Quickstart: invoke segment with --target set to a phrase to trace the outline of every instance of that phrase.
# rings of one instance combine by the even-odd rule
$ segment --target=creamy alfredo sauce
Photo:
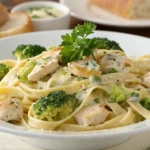
[[[27,10],[27,14],[32,18],[54,18],[58,17],[62,15],[62,12],[59,10],[53,7],[31,7],[33,8],[30,8]]]

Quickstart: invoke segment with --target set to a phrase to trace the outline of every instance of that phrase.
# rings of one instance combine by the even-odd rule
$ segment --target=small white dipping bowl
[[[69,8],[64,5],[61,4],[56,2],[44,1],[35,1],[31,2],[26,2],[18,5],[14,7],[11,11],[12,12],[25,12],[28,10],[26,9],[37,7],[51,7],[55,8],[59,10],[63,13],[62,15],[55,18],[31,18],[33,25],[34,31],[42,31],[47,30],[64,29],[68,29],[70,24],[70,12]]]

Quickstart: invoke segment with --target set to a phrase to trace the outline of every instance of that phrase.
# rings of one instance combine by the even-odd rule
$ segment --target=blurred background
[[[37,0],[0,0],[1,3],[6,6],[10,9],[14,7],[16,5],[20,3],[32,1],[39,1]],[[49,1],[54,1],[59,2],[59,0],[51,0]]]
[[[139,28],[133,27],[128,27],[130,28],[126,27],[110,26],[104,24],[102,25],[98,23],[97,26],[97,30],[115,31],[121,32],[134,34],[143,36],[148,37],[150,37],[150,26],[144,27],[145,28],[141,27],[142,28],[138,27]],[[16,5],[17,5],[24,2],[31,1],[37,1],[35,0],[0,0],[1,3],[6,6],[9,11]],[[70,29],[74,28],[76,25],[80,23],[81,25],[84,21],[78,18],[71,16]],[[59,0],[48,0],[50,1],[54,1],[59,3]]]

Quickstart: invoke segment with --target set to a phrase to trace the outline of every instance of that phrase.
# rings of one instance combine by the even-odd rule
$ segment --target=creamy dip
[[[53,7],[31,7],[33,8],[30,8],[27,10],[27,14],[32,18],[54,18],[58,17],[62,15],[62,12],[59,10]]]

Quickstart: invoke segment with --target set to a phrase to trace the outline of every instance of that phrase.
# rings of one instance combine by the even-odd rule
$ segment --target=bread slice
[[[9,16],[9,20],[3,24],[0,28],[0,38],[13,35],[24,33],[33,31],[32,23],[29,17],[26,13],[16,12],[18,13],[10,13]]]
[[[0,26],[1,26],[6,22],[8,21],[9,17],[8,13],[5,7],[3,7],[0,3]]]
[[[94,5],[107,10],[123,17],[130,19],[143,19],[150,18],[150,0],[90,0],[90,4]]]

